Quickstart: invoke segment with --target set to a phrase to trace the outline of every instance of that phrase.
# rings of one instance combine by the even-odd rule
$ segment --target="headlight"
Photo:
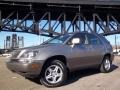
[[[18,61],[25,63],[30,63],[35,56],[36,58],[36,55],[40,52],[36,50],[37,51],[27,51],[23,52],[21,56],[20,55],[20,60]]]
[[[24,53],[23,54],[21,57],[24,58],[32,59],[33,58],[37,55],[39,51],[27,51]]]

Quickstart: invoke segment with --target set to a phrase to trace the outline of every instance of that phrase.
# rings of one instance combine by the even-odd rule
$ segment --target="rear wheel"
[[[100,71],[103,73],[106,73],[111,71],[112,63],[112,62],[108,56],[107,56],[105,57],[104,57],[103,61],[100,67]]]
[[[61,85],[64,84],[67,78],[67,71],[66,67],[64,63],[58,60],[55,60],[49,64],[44,70],[42,73],[43,73],[43,74],[40,80],[42,84],[48,87],[56,87]]]

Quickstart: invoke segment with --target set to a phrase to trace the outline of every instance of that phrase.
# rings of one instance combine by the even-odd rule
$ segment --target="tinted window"
[[[80,44],[84,44],[85,42],[85,35],[82,33],[77,33],[74,35],[73,36],[69,41],[68,44],[71,44],[73,38],[79,38],[80,40]]]
[[[44,44],[53,44],[57,43],[61,44],[65,42],[70,36],[70,34],[65,34],[67,35],[63,35],[57,36],[43,43]]]
[[[96,35],[88,34],[88,38],[89,44],[96,45],[102,44],[101,43],[101,42],[98,37],[94,36]]]

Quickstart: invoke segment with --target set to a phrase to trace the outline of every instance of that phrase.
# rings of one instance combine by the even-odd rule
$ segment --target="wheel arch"
[[[103,58],[103,60],[106,56],[107,57],[111,58],[111,54],[110,53],[106,53]]]
[[[40,76],[45,69],[47,65],[48,66],[52,61],[57,60],[61,61],[62,62],[66,65],[67,70],[68,68],[68,73],[69,71],[67,64],[67,58],[63,55],[54,55],[56,56],[52,56],[46,59],[42,67],[42,69],[40,73]]]

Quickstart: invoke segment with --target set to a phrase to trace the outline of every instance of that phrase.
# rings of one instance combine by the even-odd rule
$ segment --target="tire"
[[[47,87],[56,87],[60,86],[64,84],[67,78],[67,69],[64,63],[58,60],[55,60],[53,61],[48,65],[46,67],[43,71],[42,73],[43,73],[41,78],[40,79],[41,84],[42,84]]]
[[[100,67],[100,71],[103,73],[107,73],[111,71],[112,66],[112,62],[108,56],[105,56],[102,62]]]

